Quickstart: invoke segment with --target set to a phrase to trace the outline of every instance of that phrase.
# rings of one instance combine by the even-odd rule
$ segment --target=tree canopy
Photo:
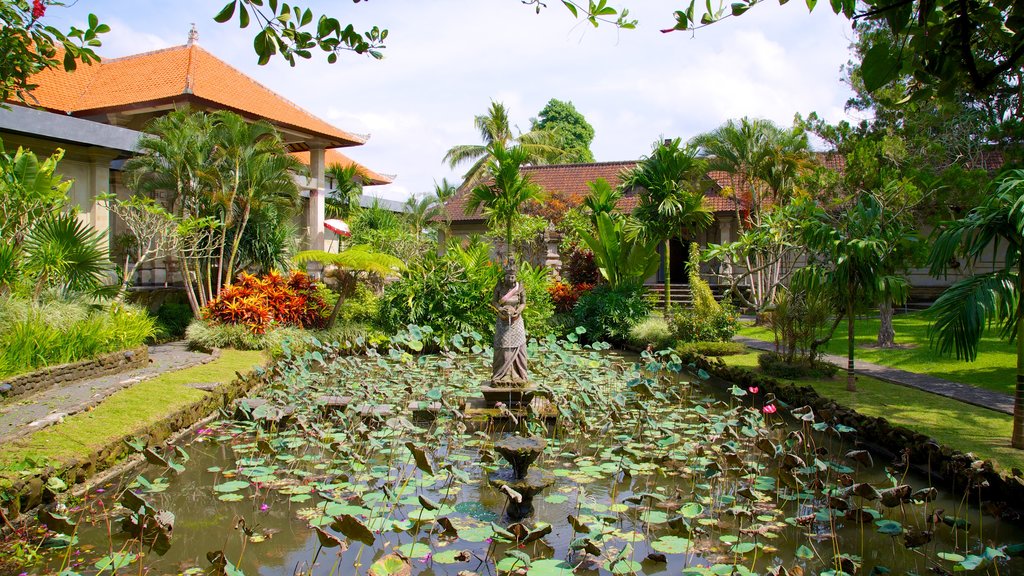
[[[594,157],[590,147],[593,141],[595,133],[593,128],[583,115],[579,113],[571,101],[563,101],[552,98],[532,121],[532,131],[544,131],[554,134],[557,140],[557,146],[563,150],[565,154],[559,161],[566,163],[585,163],[594,162]]]

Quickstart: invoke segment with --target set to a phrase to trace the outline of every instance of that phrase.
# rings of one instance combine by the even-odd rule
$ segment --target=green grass
[[[1014,346],[998,338],[998,330],[992,329],[987,331],[980,344],[978,358],[973,362],[958,361],[955,356],[944,356],[930,346],[928,335],[929,321],[919,313],[897,315],[894,321],[897,344],[909,346],[901,349],[880,349],[872,347],[876,341],[879,324],[878,318],[858,318],[855,322],[855,359],[929,375],[1012,395],[1014,391],[1016,367],[1016,351]],[[824,351],[845,357],[847,353],[847,322],[843,321]],[[769,341],[775,341],[771,329],[746,324],[741,329],[738,335]]]
[[[865,376],[857,376],[858,393],[845,390],[845,377],[841,375],[833,379],[810,379],[794,381],[799,384],[812,386],[818,393],[865,415],[883,418],[931,437],[940,443],[965,452],[971,452],[980,458],[992,460],[1004,473],[1015,467],[1024,469],[1024,451],[1013,449],[1009,441],[1012,429],[1012,416],[963,403],[941,396],[889,383]],[[749,368],[757,371],[757,352],[750,352],[746,354],[721,358],[727,365]]]
[[[80,413],[16,441],[0,446],[0,475],[10,472],[34,467],[33,463],[48,462],[65,462],[73,458],[82,458],[119,439],[135,435],[149,423],[156,422],[208,394],[188,385],[194,383],[228,382],[235,378],[235,371],[246,372],[265,360],[262,352],[224,349],[218,359],[203,365],[166,373],[117,392],[89,411]]]

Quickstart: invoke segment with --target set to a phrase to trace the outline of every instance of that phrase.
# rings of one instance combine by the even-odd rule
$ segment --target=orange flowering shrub
[[[273,325],[286,325],[301,328],[322,328],[328,316],[328,305],[318,291],[319,283],[300,271],[293,271],[287,278],[277,272],[271,272],[260,278],[243,272],[236,282],[223,288],[217,298],[204,308],[204,318],[230,324],[245,324],[254,334],[262,334]]]
[[[574,285],[566,282],[558,281],[549,286],[548,290],[557,312],[568,312],[572,310],[580,296],[589,291],[593,288],[593,284],[586,283],[582,283]]]

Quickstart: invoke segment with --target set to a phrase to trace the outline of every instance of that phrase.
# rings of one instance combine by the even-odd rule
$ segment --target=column
[[[324,225],[325,217],[325,148],[310,148],[310,184],[309,203],[307,220],[309,244],[309,249],[318,250],[325,250],[325,242]]]

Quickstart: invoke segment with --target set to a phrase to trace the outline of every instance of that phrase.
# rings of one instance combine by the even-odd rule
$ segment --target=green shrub
[[[717,312],[707,311],[701,312],[693,308],[676,309],[672,317],[671,326],[673,334],[681,342],[729,341],[739,329],[738,315],[731,305],[721,303]]]
[[[85,360],[107,353],[138,347],[155,333],[154,319],[144,309],[131,305],[93,305],[77,302],[53,302],[40,305],[10,299],[0,303],[0,377],[26,372],[43,367]]]
[[[655,350],[661,350],[671,348],[675,340],[674,336],[668,324],[662,316],[651,316],[632,327],[629,332],[627,342],[631,345],[638,348],[645,348],[650,346]]]
[[[194,317],[191,307],[187,303],[171,302],[165,302],[156,310],[156,338],[161,341],[166,341],[181,338]]]
[[[495,286],[501,274],[501,268],[490,261],[490,246],[476,241],[465,248],[454,242],[449,244],[444,255],[429,252],[411,265],[400,280],[386,286],[379,304],[378,323],[383,330],[390,334],[403,330],[407,325],[430,326],[438,336],[447,339],[461,332],[477,332],[489,337],[493,333],[496,316],[492,305]],[[550,282],[548,270],[522,263],[519,268],[519,278],[525,288],[527,305],[523,316],[528,335],[536,337],[545,336],[552,332],[551,321],[554,310],[547,288]]]
[[[744,354],[747,350],[746,346],[738,342],[726,341],[711,341],[709,342],[692,342],[681,344],[676,348],[677,352],[681,355],[685,355],[694,354],[704,356],[717,357]]]
[[[254,333],[242,324],[225,324],[208,320],[196,319],[188,327],[185,334],[185,339],[190,349],[205,350],[211,350],[215,348],[232,348],[240,350],[266,350],[279,349],[281,342],[285,339],[300,339],[308,337],[306,332],[297,328],[285,326],[275,326],[260,334]]]
[[[792,380],[804,378],[832,378],[838,371],[838,367],[830,363],[818,361],[811,361],[805,358],[798,358],[793,361],[788,360],[784,355],[774,352],[764,352],[758,355],[758,363],[763,373],[774,377]]]
[[[378,317],[380,310],[380,297],[365,283],[359,282],[351,295],[346,298],[339,312],[336,325],[362,324],[371,323]],[[337,294],[333,294],[334,299],[328,305],[333,306],[337,298]]]
[[[586,329],[585,336],[592,341],[606,340],[615,343],[626,342],[631,328],[648,317],[652,307],[646,296],[646,289],[641,285],[622,284],[614,288],[607,284],[602,284],[580,297],[572,312],[576,324]]]

